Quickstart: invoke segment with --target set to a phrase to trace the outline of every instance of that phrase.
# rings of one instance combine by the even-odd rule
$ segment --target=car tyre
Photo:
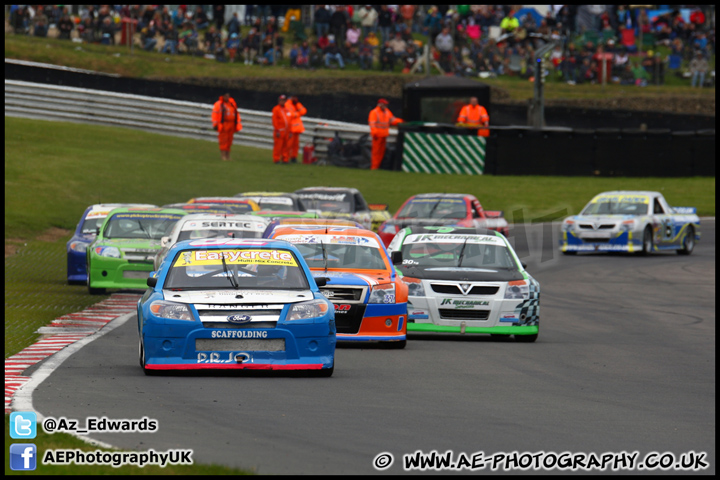
[[[141,336],[138,343],[139,347],[139,361],[141,368],[142,366],[143,371],[146,376],[152,376],[157,375],[157,372],[146,368],[144,343]]]
[[[653,244],[652,231],[650,227],[647,227],[643,233],[643,238],[642,249],[640,255],[646,256],[653,252]]]
[[[515,340],[516,342],[525,343],[533,343],[537,340],[538,336],[538,334],[533,334],[531,335],[514,335]]]
[[[400,341],[392,341],[379,343],[382,348],[391,349],[402,349],[406,348],[407,340],[404,340]]]
[[[104,288],[94,288],[90,286],[90,279],[89,275],[88,275],[86,283],[87,285],[88,291],[90,295],[101,295],[106,293],[106,289]]]
[[[689,227],[686,232],[683,238],[682,244],[682,248],[679,250],[677,250],[677,254],[682,255],[690,255],[694,249],[695,239],[695,233],[693,228]]]
[[[577,251],[562,251],[562,254],[565,255],[576,255],[577,253]]]
[[[314,372],[314,376],[323,378],[327,378],[332,376],[334,371],[334,361],[333,364],[330,368],[324,369],[319,370]]]

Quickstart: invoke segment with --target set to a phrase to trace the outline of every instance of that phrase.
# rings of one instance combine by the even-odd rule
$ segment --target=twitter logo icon
[[[10,437],[16,439],[32,439],[36,437],[37,420],[36,413],[32,412],[13,412],[10,417]]]

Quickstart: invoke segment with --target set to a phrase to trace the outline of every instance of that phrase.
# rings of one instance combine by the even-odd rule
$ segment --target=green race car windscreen
[[[111,239],[117,239],[121,238],[132,239],[148,239],[159,240],[164,236],[168,235],[173,226],[181,217],[181,215],[173,214],[151,213],[117,213],[110,218],[103,233],[104,238]]]

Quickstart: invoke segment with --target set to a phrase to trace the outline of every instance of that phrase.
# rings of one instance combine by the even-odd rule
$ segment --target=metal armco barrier
[[[162,134],[217,142],[217,134],[212,128],[211,118],[212,104],[206,104],[97,90],[11,80],[5,79],[5,115],[9,116],[56,121],[63,121],[125,127]],[[365,125],[306,117],[302,118],[306,131],[300,136],[300,145],[315,144],[315,155],[321,159],[325,158],[329,142],[337,131],[343,141],[355,141],[364,134],[369,133],[369,126]],[[273,130],[270,112],[243,109],[239,109],[243,128],[235,137],[234,144],[267,149],[273,149]]]

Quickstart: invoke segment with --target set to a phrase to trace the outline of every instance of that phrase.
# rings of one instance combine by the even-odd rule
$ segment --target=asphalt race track
[[[193,448],[193,461],[252,469],[259,474],[373,474],[373,460],[381,451],[394,455],[394,463],[382,473],[403,473],[403,454],[452,451],[455,456],[483,451],[487,458],[498,452],[535,452],[575,453],[638,452],[640,461],[648,453],[704,453],[708,468],[698,473],[713,474],[715,465],[715,219],[702,221],[702,238],[691,257],[665,253],[644,257],[612,254],[563,256],[557,251],[558,226],[545,224],[513,226],[510,233],[520,256],[541,284],[541,329],[537,343],[524,344],[482,336],[412,336],[405,350],[337,348],[335,374],[330,378],[301,378],[284,375],[209,375],[145,377],[137,362],[137,322],[134,318],[73,354],[33,393],[34,408],[46,416],[79,419],[82,426],[87,416],[134,419],[147,417],[159,420],[158,433],[94,434],[92,438],[134,451]],[[476,473],[493,473],[489,467]]]

